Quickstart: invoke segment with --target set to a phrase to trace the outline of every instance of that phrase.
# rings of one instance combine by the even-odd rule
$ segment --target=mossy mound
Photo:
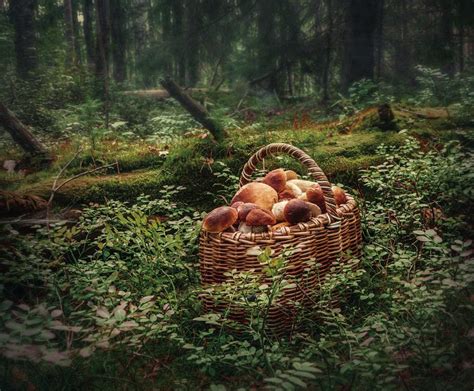
[[[411,121],[406,115],[397,123],[402,132],[383,131],[374,127],[359,127],[348,133],[340,133],[332,126],[311,125],[305,128],[292,129],[287,126],[278,128],[250,127],[230,131],[229,138],[219,145],[209,138],[184,138],[171,148],[166,158],[142,145],[133,150],[133,145],[122,155],[117,157],[121,162],[121,173],[106,175],[81,177],[61,189],[56,195],[55,204],[72,204],[92,202],[101,202],[106,199],[133,200],[142,193],[156,196],[165,185],[184,186],[186,190],[180,191],[179,201],[202,208],[210,208],[218,201],[209,194],[229,186],[229,181],[236,183],[242,167],[251,155],[259,148],[270,143],[283,142],[294,145],[308,153],[321,167],[332,182],[357,187],[360,168],[366,168],[381,161],[375,150],[381,144],[400,145],[409,134],[425,140],[445,141],[457,136],[456,130],[446,130],[431,126],[425,121]],[[45,197],[49,196],[53,178],[44,174],[35,178],[28,179],[18,186],[16,190],[22,193],[39,195]],[[266,159],[265,169],[284,167],[304,173],[298,162],[284,156],[277,159]],[[75,167],[66,177],[77,171],[79,167]],[[222,175],[224,166],[227,174]]]

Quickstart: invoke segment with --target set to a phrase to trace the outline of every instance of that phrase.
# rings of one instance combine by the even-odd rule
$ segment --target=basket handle
[[[324,196],[326,207],[326,209],[331,221],[337,221],[339,218],[336,212],[336,205],[333,192],[332,193],[331,185],[323,171],[311,157],[303,151],[289,144],[281,143],[273,143],[259,149],[248,161],[244,166],[241,175],[239,184],[240,188],[251,181],[251,176],[255,170],[258,164],[262,162],[265,157],[284,153],[289,155],[299,161],[302,165],[306,167],[309,173],[316,182],[321,186]]]

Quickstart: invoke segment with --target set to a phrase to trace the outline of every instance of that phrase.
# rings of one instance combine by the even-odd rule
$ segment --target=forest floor
[[[1,173],[0,185],[19,197],[36,195],[48,200],[58,173],[57,185],[78,175],[54,194],[52,217],[72,221],[56,221],[41,230],[36,225],[47,217],[33,208],[22,216],[32,222],[3,224],[0,283],[5,296],[0,308],[0,387],[13,390],[106,389],[210,389],[216,391],[231,389],[431,389],[435,387],[466,391],[472,383],[472,252],[472,176],[468,167],[474,140],[472,125],[460,124],[443,108],[421,108],[393,105],[395,117],[392,129],[380,129],[374,106],[335,119],[307,105],[296,104],[262,111],[245,109],[238,121],[227,116],[228,139],[217,145],[205,131],[188,121],[174,105],[169,112],[153,112],[145,122],[133,126],[133,136],[122,119],[113,119],[110,131],[73,133],[43,138],[56,159],[46,171]],[[357,270],[337,271],[314,298],[316,304],[302,320],[305,330],[283,339],[268,334],[260,327],[265,300],[249,304],[256,317],[241,336],[228,332],[226,320],[203,312],[200,297],[198,242],[199,225],[204,213],[228,200],[235,190],[242,165],[260,147],[273,142],[285,142],[297,146],[314,158],[331,180],[359,198],[363,219],[364,251]],[[303,173],[298,163],[285,156],[265,160],[265,169],[283,167]],[[20,153],[7,147],[0,151],[1,159],[19,159]],[[344,299],[339,309],[328,305],[325,296],[335,294]],[[270,288],[259,284],[249,287],[268,298]],[[65,211],[79,207],[83,212],[66,216]],[[67,124],[75,124],[76,118],[68,113]],[[156,100],[151,104],[170,105]]]
[[[107,199],[132,200],[141,194],[154,195],[164,186],[173,185],[187,187],[179,197],[193,206],[213,207],[206,199],[206,195],[212,187],[224,186],[222,172],[227,167],[231,175],[237,176],[246,159],[260,147],[272,142],[286,142],[302,148],[314,158],[333,182],[343,182],[354,187],[357,183],[359,170],[381,161],[375,150],[382,144],[399,146],[407,136],[414,136],[426,143],[431,142],[442,142],[463,136],[470,131],[457,126],[450,120],[449,113],[445,108],[409,108],[400,106],[394,107],[395,120],[393,130],[382,130],[376,125],[376,108],[369,108],[342,119],[318,120],[310,110],[296,107],[273,113],[255,126],[252,121],[229,131],[230,137],[220,146],[216,145],[204,130],[195,129],[191,132],[181,131],[182,136],[170,142],[155,139],[151,142],[145,140],[106,136],[92,142],[83,138],[62,138],[58,141],[48,140],[48,144],[55,159],[54,164],[47,171],[7,174],[0,174],[0,182],[3,188],[23,194],[40,196],[46,199],[50,196],[57,173],[62,172],[58,184],[79,174],[86,174],[69,182],[55,193],[54,204],[58,206],[70,207],[89,202],[101,202]],[[0,155],[1,160],[15,159],[15,154],[4,150]],[[87,172],[114,162],[115,166],[88,174]],[[287,162],[291,167],[294,162]]]

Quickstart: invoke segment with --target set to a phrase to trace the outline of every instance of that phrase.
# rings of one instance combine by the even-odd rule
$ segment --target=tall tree
[[[347,12],[347,17],[344,44],[343,85],[345,89],[352,83],[364,78],[372,79],[374,75],[374,41],[377,22],[377,0],[350,0]]]
[[[94,9],[93,0],[83,0],[83,28],[85,45],[86,49],[87,63],[91,70],[95,68],[96,57],[96,53],[94,41],[93,23],[94,19]]]
[[[394,68],[396,79],[407,81],[411,74],[410,72],[412,63],[411,59],[412,59],[410,47],[408,40],[408,20],[410,11],[408,7],[407,0],[401,0],[396,2],[395,12],[396,14],[397,27],[394,42],[394,47],[395,51],[394,56]]]
[[[125,58],[126,51],[126,24],[124,4],[124,0],[114,0],[110,2],[111,33],[112,43],[113,71],[113,76],[115,81],[119,83],[123,82],[126,77],[126,56]]]
[[[191,87],[195,86],[199,78],[199,31],[201,19],[201,10],[199,1],[195,0],[187,0],[186,3],[186,62],[187,77],[186,84]]]
[[[277,91],[278,87],[277,72],[278,64],[277,60],[278,54],[275,50],[277,37],[275,35],[275,4],[270,0],[262,0],[257,3],[257,60],[257,67],[258,76],[265,76],[262,83],[260,83],[264,88],[270,91]]]
[[[173,54],[175,61],[175,77],[180,85],[184,85],[186,81],[186,70],[185,51],[184,40],[183,25],[184,9],[182,1],[172,1],[172,11],[173,19],[172,30]]]
[[[332,0],[326,0],[327,29],[324,35],[325,41],[325,46],[324,61],[322,77],[323,96],[322,98],[323,102],[329,101],[329,83],[331,70],[331,66],[333,47],[334,21],[333,8],[333,4]],[[317,12],[321,11],[318,8],[316,11]]]
[[[77,45],[75,33],[74,28],[73,7],[72,0],[63,0],[64,15],[65,35],[68,48],[66,55],[66,61],[69,66],[75,66],[78,64],[77,53]]]
[[[95,66],[95,71],[97,76],[105,80],[108,76],[109,68],[110,46],[110,8],[109,0],[96,0],[96,42],[97,40],[96,46],[97,52]]]
[[[453,2],[450,0],[440,0],[441,16],[440,20],[441,26],[441,39],[442,37],[440,48],[439,48],[441,56],[442,62],[442,68],[448,75],[453,75],[455,70],[455,56],[453,36]]]
[[[35,13],[37,5],[37,0],[11,0],[10,5],[9,12],[12,23],[14,27],[15,35],[14,41],[15,45],[16,63],[16,69],[19,76],[23,78],[28,78],[33,76],[38,67],[37,42],[36,36]]]

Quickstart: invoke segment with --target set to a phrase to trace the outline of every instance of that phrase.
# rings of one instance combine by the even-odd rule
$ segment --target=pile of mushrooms
[[[202,227],[205,231],[213,233],[226,232],[260,233],[274,231],[300,223],[306,222],[326,212],[326,208],[323,191],[318,183],[311,181],[299,179],[297,174],[290,170],[286,171],[280,168],[270,172],[262,179],[247,184],[240,188],[233,198],[230,206],[221,206],[210,212],[204,219]],[[339,187],[333,185],[332,189],[337,205],[345,204],[347,200],[345,192]]]

